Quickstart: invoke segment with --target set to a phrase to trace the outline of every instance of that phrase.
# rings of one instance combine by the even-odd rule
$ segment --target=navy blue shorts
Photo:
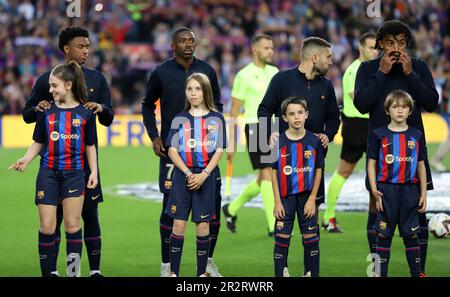
[[[383,193],[382,201],[383,203],[383,212],[378,211],[375,227],[377,232],[389,237],[393,237],[397,225],[398,225],[401,238],[402,237],[408,237],[418,233],[420,228],[418,208],[419,204],[419,188],[417,184],[401,184],[377,183],[377,189]]]
[[[45,168],[40,168],[39,171],[36,182],[36,188],[35,203],[36,205],[41,204],[52,205],[57,206],[64,198],[84,196],[85,192],[85,187],[84,172],[80,170],[62,171],[64,170],[53,170]]]
[[[276,219],[275,226],[275,235],[279,233],[282,234],[291,234],[292,232],[296,214],[297,212],[297,217],[300,228],[301,234],[315,234],[318,232],[317,228],[318,218],[318,214],[317,207],[314,217],[307,219],[304,215],[304,208],[308,198],[310,192],[305,192],[294,195],[291,195],[285,198],[281,198],[282,203],[285,211],[285,216],[283,220]]]
[[[169,196],[169,200],[165,211],[171,218],[180,220],[187,221],[192,209],[192,216],[191,221],[198,223],[201,222],[211,222],[215,217],[215,209],[217,189],[217,178],[218,176],[217,169],[213,170],[210,175],[205,181],[198,191],[192,191],[187,188],[187,183],[185,179],[185,175],[179,169],[175,167],[173,171],[172,180],[173,181]],[[199,168],[190,169],[195,174],[203,171]]]

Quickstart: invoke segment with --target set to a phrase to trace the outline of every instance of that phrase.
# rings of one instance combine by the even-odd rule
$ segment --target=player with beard
[[[238,72],[233,82],[232,97],[232,104],[230,114],[236,120],[242,106],[244,106],[244,115],[246,123],[245,128],[245,133],[247,146],[253,170],[258,170],[258,175],[256,179],[250,182],[232,202],[223,206],[223,210],[227,220],[227,227],[232,233],[236,232],[236,227],[237,213],[243,205],[261,193],[268,227],[268,232],[269,236],[273,236],[274,231],[275,219],[273,215],[274,201],[270,171],[269,167],[261,169],[260,158],[260,153],[255,145],[258,143],[258,124],[257,109],[273,76],[278,72],[278,68],[271,65],[274,51],[272,37],[264,34],[259,34],[253,38],[251,44],[253,57],[253,61]],[[228,160],[232,160],[234,155],[234,149],[227,154]],[[232,138],[234,139],[233,133],[235,129],[230,129]]]
[[[301,58],[302,62],[298,67],[277,73],[272,79],[270,83],[267,91],[258,109],[259,122],[268,122],[274,114],[278,119],[282,117],[281,106],[284,99],[294,96],[299,96],[305,98],[308,107],[309,115],[308,119],[305,124],[305,128],[318,136],[324,149],[324,157],[326,154],[329,142],[333,140],[339,128],[339,111],[333,86],[330,80],[325,77],[332,62],[330,57],[332,56],[330,43],[323,39],[318,37],[308,37],[303,42],[301,52]],[[274,143],[279,134],[287,130],[287,123],[283,121],[279,121],[279,129],[271,135],[271,143]],[[324,179],[322,178],[316,200],[317,207],[324,202]],[[269,161],[275,161],[268,158],[267,163],[262,162],[264,167],[270,166]],[[259,148],[263,151],[268,151],[269,147],[265,148]],[[268,134],[270,135],[269,126],[267,124]],[[316,232],[319,233],[318,226]]]

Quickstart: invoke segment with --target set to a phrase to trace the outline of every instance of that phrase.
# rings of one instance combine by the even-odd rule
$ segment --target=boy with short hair
[[[319,277],[319,240],[317,227],[318,215],[316,204],[316,198],[320,183],[324,165],[322,144],[319,137],[304,128],[305,122],[308,117],[307,104],[305,100],[300,97],[290,97],[283,102],[281,107],[283,120],[288,123],[289,128],[281,134],[276,149],[278,153],[278,160],[272,164],[273,171],[272,179],[275,202],[274,214],[276,218],[274,239],[275,239],[274,255],[275,269],[275,276],[282,277],[286,262],[294,220],[297,212],[300,229],[303,236],[305,276]]]
[[[406,254],[411,276],[420,277],[420,252],[418,234],[420,228],[419,213],[423,213],[426,209],[427,179],[424,161],[425,157],[424,135],[418,129],[408,126],[407,120],[414,108],[414,102],[409,94],[402,90],[394,90],[385,98],[384,109],[390,120],[388,125],[374,130],[370,136],[368,147],[368,176],[372,193],[376,199],[376,204],[378,212],[375,227],[378,233],[375,251],[379,256],[376,264],[379,264],[379,271],[376,276],[387,277],[391,243],[397,224],[406,249]]]

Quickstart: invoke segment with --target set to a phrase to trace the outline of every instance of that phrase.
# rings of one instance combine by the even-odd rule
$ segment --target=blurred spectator
[[[450,25],[448,18],[450,11],[450,3],[445,0],[380,0],[382,17],[369,18],[366,14],[370,2],[349,0],[150,0],[82,0],[81,18],[68,18],[65,11],[69,2],[56,0],[0,0],[0,113],[19,113],[34,80],[38,75],[63,61],[63,56],[57,48],[58,31],[71,24],[86,27],[91,35],[91,50],[88,66],[104,72],[110,83],[114,107],[117,113],[140,113],[139,105],[144,93],[148,72],[171,55],[170,43],[171,31],[178,26],[190,26],[198,36],[197,55],[215,67],[220,77],[225,111],[230,99],[229,92],[235,73],[252,59],[248,44],[255,33],[267,33],[273,36],[276,49],[275,64],[281,69],[295,67],[300,61],[300,46],[304,38],[314,35],[328,39],[333,46],[333,65],[328,75],[335,87],[337,98],[341,101],[341,78],[344,70],[357,54],[359,35],[369,30],[375,30],[385,20],[395,18],[404,21],[414,30],[415,47],[411,53],[423,59],[430,65],[438,90],[443,93],[444,84],[448,85],[445,70],[450,68]]]

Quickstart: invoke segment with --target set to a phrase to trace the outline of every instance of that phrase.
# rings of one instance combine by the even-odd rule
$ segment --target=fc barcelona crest
[[[310,159],[312,156],[312,152],[311,150],[308,150],[304,151],[304,158],[306,159]]]
[[[81,124],[81,120],[79,119],[73,119],[72,121],[72,125],[75,127],[79,127]]]
[[[415,149],[415,142],[413,141],[408,141],[408,148],[412,150],[413,149]]]
[[[174,214],[176,213],[176,205],[171,205],[171,213]]]
[[[216,130],[216,126],[214,125],[208,125],[207,128],[208,132],[214,132]]]
[[[379,225],[381,230],[386,230],[387,226],[387,223],[383,221],[382,222],[381,220]]]
[[[276,229],[279,230],[283,229],[284,227],[284,222],[280,221],[278,221],[276,225]]]
[[[45,195],[44,196],[44,191],[38,191],[37,194],[37,198],[39,199],[43,199]]]

